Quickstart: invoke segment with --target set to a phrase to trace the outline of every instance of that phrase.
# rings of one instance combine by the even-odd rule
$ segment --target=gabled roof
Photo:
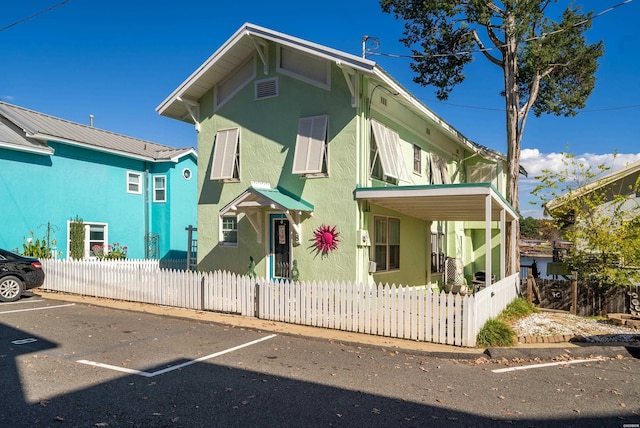
[[[198,156],[194,148],[179,149],[115,133],[62,119],[0,101],[0,147],[46,154],[53,154],[53,150],[47,145],[47,141],[53,141],[100,151],[107,152],[122,156],[156,162],[171,161],[175,162],[186,155]]]
[[[559,208],[567,202],[576,198],[580,197],[607,186],[612,185],[631,176],[640,174],[640,161],[636,161],[636,162],[629,164],[622,168],[605,175],[590,183],[580,187],[567,194],[561,195],[545,204],[545,208],[547,212],[551,213]]]
[[[246,23],[237,31],[157,107],[156,111],[161,115],[190,123],[194,123],[190,110],[204,94],[225,78],[265,44],[265,41],[271,41],[334,62],[345,71],[354,70],[369,76],[375,82],[397,96],[404,105],[435,123],[467,149],[491,158],[505,160],[504,155],[469,140],[431,110],[380,67],[376,62],[252,24]],[[520,173],[527,174],[522,168]]]

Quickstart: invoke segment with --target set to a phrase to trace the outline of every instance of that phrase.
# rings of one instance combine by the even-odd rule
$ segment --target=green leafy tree
[[[546,113],[573,117],[584,106],[595,85],[595,74],[599,59],[603,54],[603,43],[586,44],[584,33],[591,25],[592,12],[584,14],[579,6],[569,5],[555,21],[550,16],[557,0],[505,0],[501,1],[471,0],[380,0],[382,11],[394,14],[397,19],[405,20],[404,38],[399,40],[413,52],[412,69],[416,74],[414,81],[419,84],[435,86],[438,99],[446,100],[453,87],[465,80],[464,67],[472,61],[474,52],[480,52],[490,63],[501,69],[504,85],[503,95],[505,102],[508,170],[506,199],[515,209],[519,210],[518,189],[521,141],[528,116],[532,110],[535,115]],[[507,233],[508,247],[512,236]]]
[[[538,197],[548,213],[553,217],[556,227],[564,231],[566,240],[574,243],[564,261],[578,274],[578,278],[596,287],[603,292],[612,287],[627,286],[640,280],[640,202],[635,196],[640,188],[640,175],[608,174],[602,175],[610,169],[603,164],[597,166],[595,171],[574,155],[564,154],[564,167],[560,172],[542,171],[542,176],[536,177],[541,183],[531,193]]]
[[[538,238],[538,227],[537,220],[530,216],[523,219],[521,216],[520,223],[520,234],[522,237],[533,238]]]

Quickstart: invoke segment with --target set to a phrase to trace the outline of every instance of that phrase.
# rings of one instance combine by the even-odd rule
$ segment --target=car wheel
[[[7,276],[0,279],[0,302],[10,302],[18,300],[22,294],[24,287],[22,281],[18,278],[14,276]]]

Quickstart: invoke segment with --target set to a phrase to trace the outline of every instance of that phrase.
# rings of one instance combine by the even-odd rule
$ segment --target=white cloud
[[[542,175],[542,171],[546,170],[557,173],[561,172],[567,168],[563,161],[566,157],[562,152],[542,153],[537,149],[522,149],[520,157],[520,164],[528,172],[528,177],[521,176],[519,180],[520,210],[522,215],[525,217],[531,216],[535,218],[542,218],[542,209],[535,198],[530,193],[540,182],[534,177]],[[604,165],[611,168],[607,173],[618,170],[629,164],[640,161],[640,153],[634,154],[618,154],[610,153],[602,154],[587,153],[574,156],[587,168],[596,173],[598,165]],[[530,201],[534,202],[539,205],[530,205]]]

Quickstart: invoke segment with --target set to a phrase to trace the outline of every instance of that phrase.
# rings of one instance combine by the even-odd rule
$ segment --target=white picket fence
[[[200,310],[234,313],[250,317],[368,334],[469,347],[475,346],[476,335],[487,320],[498,315],[518,294],[519,278],[517,274],[497,282],[473,295],[435,293],[425,287],[410,287],[339,282],[272,281],[218,271],[209,273],[160,269],[157,262],[128,260],[115,262],[95,262],[64,260],[42,260],[46,276],[42,289],[82,295]]]

